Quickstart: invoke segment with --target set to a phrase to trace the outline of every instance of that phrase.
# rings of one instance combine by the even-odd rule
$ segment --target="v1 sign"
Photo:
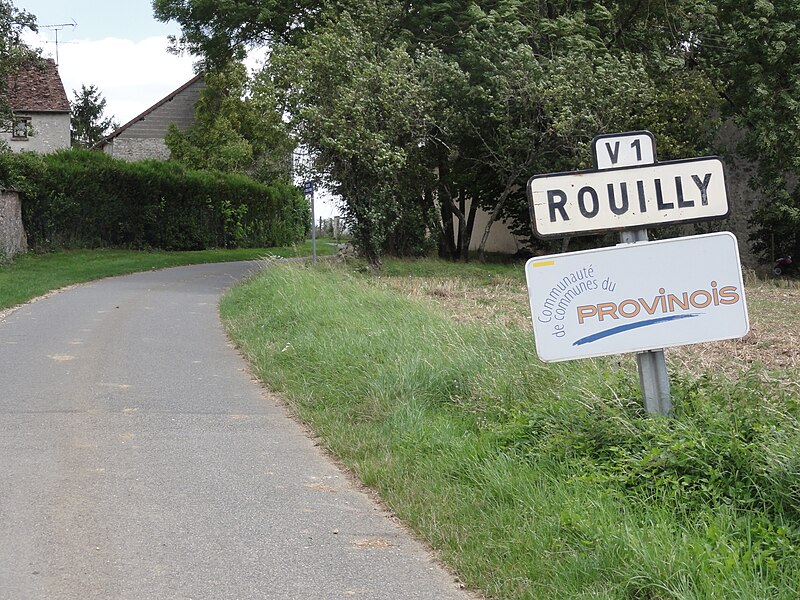
[[[725,232],[653,242],[643,242],[593,250],[533,258],[526,263],[526,271],[537,351],[543,361],[557,361],[647,350],[741,337],[749,331],[749,324],[736,237]]]
[[[647,130],[625,133],[601,135],[595,137],[592,142],[592,149],[595,167],[599,170],[628,166],[652,164],[656,163],[655,140],[653,134]]]

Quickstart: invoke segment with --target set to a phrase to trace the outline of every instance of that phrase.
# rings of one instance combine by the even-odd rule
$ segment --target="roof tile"
[[[8,97],[11,108],[16,111],[31,111],[70,112],[70,105],[55,63],[52,59],[46,59],[40,64],[32,62],[8,77]]]

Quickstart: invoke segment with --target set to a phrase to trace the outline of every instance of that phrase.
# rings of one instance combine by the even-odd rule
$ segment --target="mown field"
[[[220,306],[228,330],[259,376],[354,474],[380,494],[386,504],[436,550],[467,585],[491,598],[740,599],[800,597],[800,401],[796,340],[800,327],[800,290],[788,284],[750,281],[747,292],[753,331],[743,340],[667,350],[675,411],[671,419],[648,418],[641,409],[634,360],[628,356],[546,365],[536,359],[522,266],[453,265],[434,261],[388,261],[378,276],[354,263],[313,268],[275,267],[229,293]]]

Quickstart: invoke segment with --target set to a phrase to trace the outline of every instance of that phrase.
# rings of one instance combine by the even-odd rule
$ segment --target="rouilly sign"
[[[533,176],[528,183],[528,196],[536,234],[543,238],[618,229],[658,226],[670,224],[724,218],[729,212],[723,165],[717,157],[664,162],[654,164]]]
[[[743,337],[750,330],[736,238],[730,232],[712,234],[633,244],[593,250],[532,258],[526,263],[526,270],[537,352],[542,361],[560,361]]]

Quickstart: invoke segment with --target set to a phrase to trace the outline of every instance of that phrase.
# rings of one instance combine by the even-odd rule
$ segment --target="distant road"
[[[176,268],[105,280],[65,291],[21,308],[0,321],[0,600],[49,599],[327,599],[446,600],[468,598],[428,554],[341,473],[248,375],[243,360],[227,342],[216,309],[221,292],[252,269],[246,262]]]

